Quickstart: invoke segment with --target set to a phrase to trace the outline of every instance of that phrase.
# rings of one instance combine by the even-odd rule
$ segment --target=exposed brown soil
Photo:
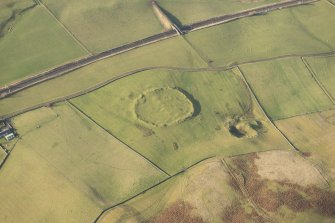
[[[258,215],[256,211],[254,210],[253,209],[251,213],[246,213],[246,212],[242,205],[240,201],[236,200],[231,204],[232,205],[226,207],[224,210],[222,219],[224,222],[231,223],[241,223],[250,222],[250,220],[252,220],[256,222],[261,223],[265,222],[265,221],[262,217]]]
[[[245,188],[255,203],[268,212],[276,212],[281,206],[285,206],[295,212],[301,212],[310,209],[321,215],[335,218],[335,192],[327,190],[314,186],[309,186],[305,187],[295,184],[283,181],[271,181],[260,177],[257,172],[257,168],[254,162],[254,160],[258,158],[257,154],[252,154],[242,157],[238,157],[232,158],[234,167],[234,172],[243,176]],[[274,184],[281,190],[275,191],[269,189],[269,184]]]
[[[192,210],[194,209],[190,204],[184,201],[177,201],[171,205],[149,221],[149,223],[204,223],[203,219],[199,216],[194,215],[192,214]]]

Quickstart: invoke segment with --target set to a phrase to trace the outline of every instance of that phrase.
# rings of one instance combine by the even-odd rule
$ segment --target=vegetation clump
[[[235,117],[231,118],[229,117],[224,119],[224,125],[231,135],[232,136],[239,138],[251,138],[256,137],[260,134],[266,132],[266,130],[262,123],[262,122],[252,119],[254,118],[239,117]]]

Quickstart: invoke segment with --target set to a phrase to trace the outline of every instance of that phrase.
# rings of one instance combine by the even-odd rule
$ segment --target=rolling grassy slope
[[[25,140],[21,140],[17,145],[4,165],[1,169],[0,174],[0,185],[3,190],[0,191],[0,221],[4,223],[16,223],[25,222],[29,223],[44,222],[75,222],[90,223],[102,211],[99,207],[74,185],[46,160],[35,152],[27,145]]]
[[[76,92],[84,90],[104,81],[108,80],[123,73],[142,68],[154,66],[194,67],[205,67],[206,65],[194,51],[194,50],[185,43],[182,38],[173,38],[168,40],[156,43],[115,56],[98,62],[75,71],[63,76],[38,85],[20,92],[11,97],[0,100],[0,115],[3,115],[12,112],[57,98],[65,96]],[[58,86],[62,86],[61,92],[58,87]]]
[[[248,92],[241,79],[231,71],[219,72],[185,72],[157,70],[143,72],[123,79],[91,93],[71,100],[79,108],[130,146],[144,155],[171,174],[175,173],[197,161],[206,157],[221,154],[227,155],[247,152],[247,151],[268,149],[272,147],[268,140],[277,141],[276,148],[285,149],[286,145],[271,128],[259,113],[251,114],[253,110],[257,110],[249,96]],[[190,97],[193,102],[195,109],[193,117],[181,123],[164,127],[154,126],[137,119],[135,105],[142,94],[150,90],[168,88],[179,88]],[[242,134],[235,137],[229,133],[230,126],[234,132],[234,128],[246,128],[245,138]],[[255,138],[256,131],[248,128],[252,123],[264,132]],[[147,109],[148,115],[159,110],[153,102],[151,110]],[[162,115],[166,110],[161,110]]]
[[[334,144],[335,132],[335,110],[331,110],[324,112],[306,115],[292,118],[278,121],[276,121],[276,124],[295,145],[303,152],[308,153],[311,158],[318,163],[327,174],[330,178],[332,182],[332,186],[334,186],[335,178],[335,165],[334,150],[335,142]]]
[[[334,100],[335,98],[335,74],[334,76],[335,70],[335,57],[309,57],[311,58],[306,58],[306,59],[308,63],[311,67],[315,74],[316,74],[317,78],[329,93],[332,97]]]
[[[35,6],[35,2],[31,0],[24,0],[20,1],[16,0],[5,0],[0,2],[0,38],[7,34],[12,29],[16,19],[20,16],[19,15],[30,9],[30,8]]]
[[[190,169],[186,172],[166,182],[138,197],[105,213],[97,223],[110,223],[125,222],[140,223],[140,222],[163,223],[198,222],[196,223],[213,222],[217,223],[224,222],[233,222],[232,219],[246,219],[242,221],[248,223],[257,222],[256,219],[262,218],[257,215],[251,204],[245,199],[237,188],[228,172],[219,159],[212,159],[203,162]]]
[[[0,86],[13,82],[51,67],[56,66],[68,61],[85,55],[85,52],[57,22],[42,6],[36,6],[17,17],[10,32],[5,34],[0,40]]]
[[[41,117],[40,111],[34,111],[27,115],[21,115],[13,121],[20,134],[21,129],[23,140],[20,143],[30,150],[35,152],[44,159],[52,166],[56,168],[65,178],[70,180],[73,184],[101,207],[109,206],[119,202],[147,188],[156,183],[166,176],[147,161],[129,149],[85,117],[72,107],[65,104],[59,104],[50,109],[43,109],[43,112],[48,114]],[[36,128],[27,130],[27,118],[30,122],[30,128],[34,127]],[[40,124],[37,122],[41,122],[42,117],[45,123]]]
[[[148,162],[129,149],[85,117],[71,106],[64,104],[59,104],[51,108],[43,108],[15,117],[13,123],[18,132],[20,137],[13,151],[0,172],[0,185],[4,190],[0,190],[0,221],[13,223],[20,222],[34,223],[39,222],[93,222],[96,217],[105,208],[121,201],[149,187],[154,183],[167,177]]]
[[[6,151],[1,148],[0,149],[0,166],[2,164],[5,159],[7,155],[7,153],[5,152]]]
[[[99,52],[137,40],[163,31],[163,29],[153,12],[150,2],[146,0],[104,0],[100,1],[82,0],[43,0],[43,1],[63,24],[90,50],[94,52]]]
[[[171,14],[171,18],[175,17],[175,19],[179,20],[183,25],[198,21],[207,19],[212,17],[235,13],[236,12],[271,3],[280,2],[279,0],[266,0],[256,1],[244,0],[240,1],[230,0],[206,0],[208,1],[200,0],[158,0],[159,5]]]
[[[234,21],[229,23],[190,33],[186,37],[198,50],[205,57],[213,61],[213,65],[226,65],[285,55],[292,54],[302,54],[327,52],[335,49],[335,32],[332,25],[335,24],[334,9],[329,3],[322,1],[309,5],[290,8],[272,12],[263,16],[255,16]]]
[[[317,83],[309,72],[300,58],[298,59],[287,59],[255,63],[241,66],[247,79],[263,107],[272,119],[280,119],[306,113],[325,110],[334,107],[334,105]]]

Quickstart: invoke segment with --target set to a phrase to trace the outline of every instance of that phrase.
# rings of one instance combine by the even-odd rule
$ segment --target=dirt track
[[[101,53],[84,58],[55,68],[41,73],[10,85],[6,87],[0,88],[0,99],[11,95],[22,90],[33,86],[40,83],[63,75],[93,63],[124,52],[144,46],[149,44],[167,39],[178,35],[177,31],[171,30],[166,32],[160,33],[125,45],[108,50]],[[275,10],[314,2],[317,0],[293,0],[269,5],[247,10],[233,14],[216,17],[186,25],[181,29],[181,33],[185,33],[217,25],[245,17],[263,14]]]

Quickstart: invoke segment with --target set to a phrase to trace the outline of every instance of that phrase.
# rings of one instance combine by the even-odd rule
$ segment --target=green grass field
[[[154,14],[149,1],[145,0],[115,0],[111,1],[107,0],[98,1],[84,0],[43,0],[43,1],[63,24],[91,51],[96,52],[100,52],[115,47],[120,46],[126,43],[132,42],[163,31],[163,28]]]
[[[186,37],[205,58],[213,61],[213,65],[219,66],[251,61],[285,55],[327,52],[335,49],[335,44],[333,40],[335,39],[335,31],[332,26],[335,22],[334,9],[328,2],[321,1],[309,5],[290,8],[271,12],[265,16],[255,16],[238,20],[221,25],[190,33]]]
[[[311,67],[313,72],[316,74],[317,78],[329,93],[332,97],[334,100],[335,98],[335,87],[334,89],[335,83],[335,74],[334,76],[335,70],[335,57],[309,57],[311,58],[306,58],[306,59],[308,63]]]
[[[15,21],[21,14],[30,9],[30,8],[35,6],[35,2],[31,0],[24,0],[20,1],[16,0],[4,0],[0,2],[0,38],[7,34],[12,28],[15,23]]]
[[[16,94],[11,97],[0,100],[0,115],[6,114],[61,97],[80,91],[84,90],[104,81],[108,80],[118,75],[131,71],[143,68],[150,67],[164,66],[196,68],[201,67],[205,67],[206,65],[190,46],[185,43],[182,38],[174,38],[153,44],[103,60],[75,71],[63,76],[22,91]],[[60,91],[56,86],[62,86],[62,90]]]
[[[278,121],[276,121],[276,125],[280,128],[291,141],[295,145],[303,152],[308,153],[310,157],[319,165],[320,165],[325,172],[329,177],[329,179],[334,187],[335,183],[335,159],[333,155],[334,152],[333,148],[334,148],[335,128],[335,110],[332,110],[324,112],[306,115]]]
[[[246,78],[259,100],[261,104],[272,119],[280,119],[311,112],[326,110],[334,107],[334,105],[317,83],[309,72],[300,58],[295,59],[286,59],[249,64],[241,66]]]
[[[276,134],[271,131],[263,116],[252,116],[253,103],[243,82],[233,71],[217,72],[184,72],[160,70],[152,70],[143,72],[116,82],[84,96],[73,99],[72,102],[87,114],[122,140],[171,174],[175,173],[197,161],[206,157],[219,154],[232,154],[241,153],[253,150],[261,150],[272,146],[266,143],[269,138],[276,141]],[[136,116],[136,105],[144,92],[163,88],[174,88],[181,89],[192,101],[194,108],[194,113],[192,117],[181,123],[161,127],[145,123]],[[158,109],[156,105],[163,102],[159,101],[146,108],[145,115],[148,117]],[[269,134],[262,134],[258,137],[246,137],[256,133],[257,127],[267,129]],[[278,141],[278,148],[285,148],[285,143]],[[178,106],[178,100],[173,98],[175,104],[170,106]],[[163,106],[163,110],[159,112],[163,115],[167,108]],[[237,147],[237,143],[245,145]],[[236,132],[236,137],[230,135]],[[253,124],[254,129],[250,128]]]
[[[211,18],[212,17],[235,13],[236,12],[272,3],[279,2],[278,0],[266,0],[256,1],[244,0],[240,1],[230,0],[213,0],[209,1],[197,0],[193,0],[190,7],[190,0],[158,0],[159,5],[168,12],[170,13],[170,17],[175,19],[185,25],[194,22]]]
[[[37,6],[27,11],[16,19],[11,31],[1,38],[0,39],[0,86],[14,82],[28,76],[61,64],[73,59],[86,55],[85,51],[80,47],[45,9],[41,6]]]
[[[105,208],[121,201],[147,188],[163,179],[166,176],[147,161],[129,149],[85,117],[74,108],[69,105],[64,104],[60,104],[48,109],[44,109],[25,114],[14,119],[14,124],[23,138],[19,143],[25,145],[26,148],[33,151],[44,159],[52,166],[56,168],[65,178],[70,180],[76,187],[94,201],[100,206]]]
[[[172,179],[164,183],[144,194],[139,196],[132,200],[109,211],[100,218],[99,223],[112,223],[127,222],[138,223],[142,222],[159,223],[195,222],[199,223],[208,222],[233,222],[232,219],[242,219],[247,218],[242,222],[249,223],[255,222],[258,216],[254,213],[254,209],[246,199],[233,186],[232,180],[225,167],[219,159],[211,159],[201,163]]]
[[[150,90],[144,93],[138,98],[134,108],[137,119],[147,125],[152,125],[158,127],[165,127],[183,122],[187,119],[192,117],[195,113],[197,108],[193,103],[191,98],[190,98],[177,88],[171,88],[163,88]]]
[[[0,166],[2,164],[5,159],[7,155],[7,153],[5,152],[6,151],[1,148],[0,149]]]
[[[93,221],[97,215],[101,213],[101,208],[91,200],[70,181],[66,178],[53,166],[44,158],[39,155],[27,145],[27,141],[23,139],[19,142],[2,168],[0,172],[0,185],[2,189],[0,192],[0,221],[4,223],[16,223],[25,222],[29,223],[44,222],[63,222],[65,218],[67,222],[78,222],[89,223]]]
[[[322,0],[313,3],[269,12],[263,15],[252,16],[164,40],[101,60],[61,76],[33,86],[0,100],[0,117],[19,112],[8,120],[14,127],[17,136],[13,141],[0,140],[0,223],[93,223],[325,223],[335,223],[335,160],[334,156],[335,122],[335,56],[324,56],[335,50],[335,11],[334,0]],[[93,54],[161,32],[163,27],[155,16],[149,0],[1,0],[0,5],[0,87],[87,55],[89,51]],[[179,25],[277,2],[284,0],[156,0],[171,19]],[[39,109],[28,109],[42,104]]]

